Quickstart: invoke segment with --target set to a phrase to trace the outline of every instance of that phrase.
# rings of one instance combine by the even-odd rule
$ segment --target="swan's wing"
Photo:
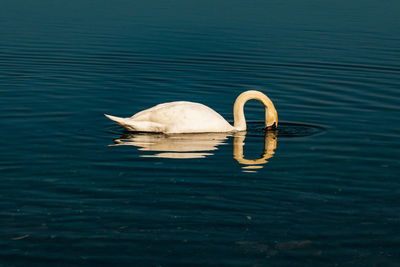
[[[176,112],[175,109],[190,109],[193,104],[199,105],[196,103],[184,101],[174,101],[176,102],[171,102],[159,104],[151,108],[146,109],[139,112],[135,114],[131,117],[130,118],[135,120],[136,121],[154,121],[163,120],[167,116],[175,117],[170,115],[172,114],[166,115],[169,113],[174,112]]]
[[[198,103],[183,101],[173,102],[160,104],[154,107],[140,112],[131,117],[134,121],[142,121],[158,123],[165,126],[165,132],[172,133],[208,132],[226,132],[232,130],[232,126],[219,114],[212,109],[202,104]]]
[[[127,120],[125,124],[123,127],[130,131],[134,131],[153,132],[164,132],[167,130],[166,129],[165,125],[159,123],[148,121],[136,121],[128,119]]]

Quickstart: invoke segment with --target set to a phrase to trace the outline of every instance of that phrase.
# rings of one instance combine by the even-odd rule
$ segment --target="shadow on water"
[[[235,160],[241,165],[244,172],[256,172],[257,169],[261,169],[269,161],[266,161],[274,156],[278,141],[278,136],[285,138],[303,137],[317,134],[325,131],[323,127],[308,124],[294,123],[281,123],[278,129],[271,131],[265,131],[263,122],[249,122],[247,131],[231,133],[197,133],[175,134],[152,133],[140,132],[125,132],[118,138],[114,139],[114,143],[109,146],[132,146],[137,147],[139,151],[148,152],[157,152],[153,154],[142,153],[140,157],[154,158],[187,159],[204,158],[208,156],[212,156],[217,151],[219,146],[228,144],[233,137],[232,145],[233,145],[232,153]],[[254,137],[264,144],[262,153],[259,158],[250,159],[246,158],[244,151],[246,137]]]

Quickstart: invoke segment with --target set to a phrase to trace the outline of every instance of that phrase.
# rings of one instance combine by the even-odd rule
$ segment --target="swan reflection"
[[[277,145],[277,134],[275,131],[271,132],[269,131],[264,134],[264,146],[263,153],[260,158],[254,159],[245,159],[243,151],[244,145],[244,141],[246,137],[246,132],[239,132],[234,135],[233,146],[233,157],[241,164],[246,166],[241,167],[247,172],[253,172],[250,170],[258,169],[262,168],[264,163],[265,164],[268,162],[267,159],[272,158],[275,152]]]
[[[152,155],[141,155],[141,157],[175,158],[203,158],[214,154],[205,152],[218,150],[217,146],[226,144],[227,138],[233,134],[225,133],[211,133],[189,134],[168,134],[170,135],[155,133],[128,133],[130,134],[125,134],[120,138],[114,140],[115,145],[129,145],[139,147],[139,150],[144,151],[152,151],[165,152]]]
[[[244,151],[246,132],[224,133],[201,133],[179,134],[145,133],[128,133],[124,134],[119,138],[115,139],[113,146],[117,146],[126,145],[138,147],[139,151],[154,151],[159,153],[151,154],[144,154],[140,157],[172,158],[177,159],[183,159],[204,158],[213,155],[220,145],[224,145],[228,144],[228,139],[233,136],[233,157],[238,163],[242,165],[243,171],[252,172],[263,167],[268,161],[266,160],[272,157],[277,146],[277,133],[274,131],[269,131],[264,133],[263,139],[261,135],[259,141],[264,143],[261,157],[256,159],[246,159],[244,155]]]

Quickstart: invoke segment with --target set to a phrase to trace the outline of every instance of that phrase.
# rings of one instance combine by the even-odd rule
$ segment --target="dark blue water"
[[[74,266],[81,265],[176,266],[291,266],[295,265],[360,266],[398,266],[400,262],[400,165],[399,161],[400,137],[400,2],[396,1],[146,1],[57,1],[1,0],[0,8],[0,266]],[[102,114],[128,116],[162,102],[184,100],[204,103],[231,121],[233,102],[238,94],[249,89],[261,90],[275,102],[281,123],[276,131],[266,133],[262,130],[263,106],[254,100],[246,104],[246,116],[252,122],[247,133],[210,135],[163,135],[125,132]]]

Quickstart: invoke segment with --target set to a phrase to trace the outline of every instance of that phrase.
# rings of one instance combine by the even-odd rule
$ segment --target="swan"
[[[160,104],[148,109],[139,112],[128,118],[122,118],[105,114],[106,117],[116,122],[121,126],[130,131],[169,133],[195,133],[218,132],[234,132],[246,130],[246,122],[244,112],[244,106],[247,101],[253,99],[260,101],[265,106],[265,125],[267,129],[272,129],[278,126],[278,115],[273,103],[266,95],[261,92],[253,90],[249,90],[242,93],[238,96],[233,106],[234,120],[234,125],[229,124],[222,116],[212,109],[202,104],[185,101],[179,101]]]

